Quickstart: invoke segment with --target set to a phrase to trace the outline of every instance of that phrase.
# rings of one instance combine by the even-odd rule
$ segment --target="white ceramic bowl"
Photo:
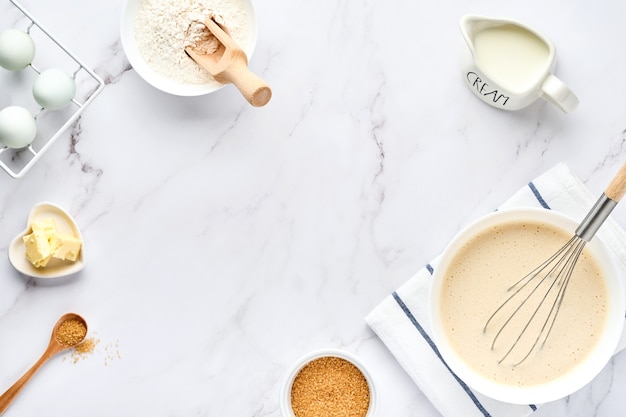
[[[442,255],[439,263],[435,269],[430,294],[430,309],[433,337],[443,358],[449,366],[468,386],[485,395],[504,402],[519,404],[540,404],[562,398],[580,389],[594,378],[608,362],[615,351],[623,330],[625,305],[623,283],[612,256],[596,235],[587,245],[601,266],[606,280],[607,291],[609,295],[608,322],[596,347],[579,366],[563,376],[544,384],[522,387],[500,384],[482,375],[466,364],[448,342],[440,313],[440,301],[442,297],[444,276],[453,258],[466,242],[479,233],[498,224],[526,219],[546,222],[559,228],[572,235],[579,222],[551,210],[532,208],[522,208],[497,211],[475,221],[459,233],[450,243]]]
[[[179,96],[197,96],[209,94],[222,88],[225,85],[215,82],[204,84],[185,84],[168,78],[155,71],[144,59],[138,48],[134,32],[134,27],[137,14],[141,4],[142,0],[126,0],[121,19],[121,42],[126,55],[130,63],[137,73],[147,82],[154,87],[167,93]],[[235,1],[240,1],[246,13],[249,23],[248,45],[240,45],[250,60],[256,46],[257,38],[257,28],[255,15],[251,0],[232,0]]]
[[[375,387],[370,373],[362,361],[358,359],[355,355],[343,350],[335,349],[322,349],[308,353],[297,360],[287,373],[280,392],[280,409],[282,417],[295,417],[291,404],[291,392],[294,380],[300,371],[309,363],[317,359],[324,357],[336,357],[347,360],[358,368],[364,376],[369,386],[370,396],[370,403],[366,417],[372,417],[376,415],[377,401],[377,396]]]

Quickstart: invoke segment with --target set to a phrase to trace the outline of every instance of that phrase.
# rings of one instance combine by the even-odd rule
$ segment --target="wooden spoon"
[[[41,357],[35,364],[0,397],[0,414],[4,413],[14,399],[40,367],[45,363],[53,356],[64,350],[71,348],[83,341],[86,335],[87,327],[86,320],[77,314],[69,313],[64,315],[58,320],[53,329],[49,344]],[[59,329],[62,324],[70,319],[79,320],[85,326],[85,335],[79,340],[64,340],[63,336],[59,336]]]
[[[265,105],[270,100],[272,93],[267,83],[249,70],[247,55],[236,43],[222,26],[209,17],[203,22],[219,42],[219,47],[214,53],[206,54],[200,53],[191,46],[185,48],[186,53],[197,63],[211,73],[215,80],[224,84],[231,83],[235,85],[250,104],[256,107]]]

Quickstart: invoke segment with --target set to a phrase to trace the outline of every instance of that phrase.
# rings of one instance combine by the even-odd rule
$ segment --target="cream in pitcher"
[[[461,30],[468,47],[463,64],[463,75],[473,93],[488,104],[506,110],[518,110],[528,106],[541,97],[551,102],[568,114],[578,105],[578,99],[562,81],[553,75],[556,53],[554,45],[538,32],[517,22],[503,19],[494,19],[481,16],[468,15],[462,18],[460,24]]]

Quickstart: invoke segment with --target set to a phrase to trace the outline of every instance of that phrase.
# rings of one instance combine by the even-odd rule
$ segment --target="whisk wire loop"
[[[543,348],[552,332],[558,315],[561,309],[565,294],[576,265],[587,242],[591,240],[617,204],[626,193],[626,163],[624,163],[605,190],[576,229],[573,237],[555,253],[535,269],[510,286],[506,291],[514,291],[493,313],[488,319],[483,329],[484,334],[497,316],[503,321],[491,343],[491,349],[494,350],[496,343],[506,328],[509,334],[521,328],[520,332],[513,336],[514,342],[497,363],[502,363],[516,348],[525,349],[520,342],[529,329],[539,329],[539,333],[532,343],[530,349],[522,351],[520,360],[515,361],[513,366],[517,366],[526,360],[537,347]],[[542,324],[539,313],[548,310],[546,317]],[[531,300],[538,302],[536,306],[531,305]],[[543,294],[539,288],[547,288]],[[524,318],[526,313],[530,314],[530,318]],[[515,307],[514,302],[519,302]]]
[[[552,307],[551,312],[552,318],[550,326],[541,345],[542,348],[545,344],[551,332],[556,320],[556,316],[560,310],[564,297],[575,267],[582,252],[587,242],[581,239],[582,240],[578,240],[573,252],[573,255],[568,258],[567,272],[566,273],[557,297],[557,303]]]
[[[521,330],[511,345],[497,363],[501,363],[509,357],[519,344],[530,328],[542,327],[531,345],[512,366],[516,366],[525,361],[536,348],[544,346],[553,328],[564,298],[566,290],[578,260],[587,242],[575,234],[557,252],[528,274],[509,287],[506,291],[514,291],[494,312],[489,318],[482,331],[486,333],[489,325],[504,309],[513,299],[523,298],[509,315],[505,317],[492,341],[491,347],[492,351],[504,331],[514,322],[520,326]],[[520,322],[525,318],[517,318],[518,314],[532,300],[538,300],[529,317],[525,322]],[[543,323],[539,322],[538,314],[549,307],[548,313]],[[526,291],[524,296],[521,291]]]
[[[492,321],[508,304],[512,300],[544,270],[562,255],[576,238],[574,235],[564,246],[532,271],[510,286],[506,291],[511,291],[517,287],[517,288],[492,314],[487,321],[483,329],[483,333],[486,333],[488,326]],[[558,266],[558,262],[552,268],[549,273],[544,276],[532,292],[528,294],[502,326],[494,338],[491,348],[493,348],[503,328],[512,320],[514,316],[523,306],[539,287]]]

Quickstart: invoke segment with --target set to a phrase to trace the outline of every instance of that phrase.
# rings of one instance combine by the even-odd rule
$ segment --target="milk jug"
[[[571,112],[578,104],[578,99],[565,83],[553,74],[556,62],[556,47],[543,35],[528,26],[513,20],[492,18],[474,15],[466,15],[460,21],[461,32],[468,47],[462,62],[463,76],[468,86],[474,94],[487,104],[505,110],[517,110],[527,107],[539,98],[549,101],[566,113]]]

